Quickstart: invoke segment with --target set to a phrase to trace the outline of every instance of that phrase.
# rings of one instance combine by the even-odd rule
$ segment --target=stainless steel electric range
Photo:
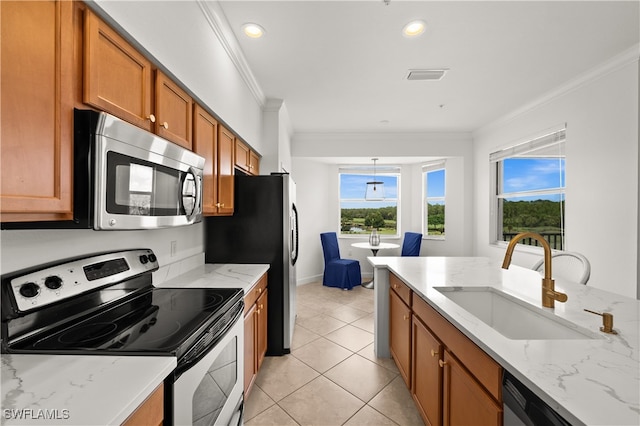
[[[149,248],[103,253],[49,263],[1,276],[2,306],[2,353],[172,356],[177,358],[177,369],[165,380],[165,423],[178,425],[205,424],[241,424],[243,409],[243,310],[243,291],[238,289],[156,288],[152,286],[152,272],[158,269],[157,257]]]

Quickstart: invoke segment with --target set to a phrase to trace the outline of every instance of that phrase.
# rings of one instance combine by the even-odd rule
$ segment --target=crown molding
[[[558,87],[548,92],[494,121],[481,127],[472,133],[476,134],[481,134],[492,130],[518,117],[582,87],[590,83],[599,78],[604,76],[640,59],[640,44],[636,44],[614,56],[603,63],[580,74]]]
[[[262,109],[266,102],[265,95],[252,72],[250,68],[235,36],[218,2],[214,1],[196,0],[197,3],[214,33],[218,39],[255,99]]]

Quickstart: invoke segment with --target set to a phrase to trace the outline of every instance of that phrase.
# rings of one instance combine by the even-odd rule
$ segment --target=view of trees
[[[341,211],[341,233],[346,234],[368,233],[372,229],[377,229],[380,234],[390,234],[395,235],[397,231],[397,207],[392,206],[377,208],[355,208],[347,209],[343,208]]]
[[[445,231],[444,225],[445,225],[445,204],[434,204],[428,203],[427,207],[427,211],[428,235],[444,235]]]
[[[535,201],[512,201],[504,200],[502,205],[503,209],[503,227],[504,231],[515,232],[529,231],[540,232],[560,232],[562,223],[561,222],[564,215],[564,201],[537,200]]]

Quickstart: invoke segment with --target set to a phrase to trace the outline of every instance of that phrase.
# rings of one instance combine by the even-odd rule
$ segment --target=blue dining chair
[[[420,251],[422,239],[423,234],[419,233],[411,232],[405,232],[404,237],[403,245],[402,247],[401,256],[420,256]]]
[[[324,263],[323,286],[343,288],[341,289],[348,290],[361,284],[361,270],[359,262],[356,260],[340,258],[339,246],[336,232],[328,232],[320,234],[324,257]]]

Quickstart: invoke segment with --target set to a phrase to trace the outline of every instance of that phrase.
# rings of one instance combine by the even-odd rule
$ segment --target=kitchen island
[[[556,279],[556,290],[568,294],[567,303],[556,302],[554,309],[541,307],[541,276],[537,272],[513,265],[507,270],[502,269],[500,261],[484,258],[424,257],[368,257],[369,262],[374,266],[375,292],[375,350],[378,357],[389,357],[389,274],[394,274],[413,291],[414,298],[419,297],[498,363],[572,424],[640,425],[640,301],[572,282]],[[449,299],[437,287],[468,287],[491,288],[508,294],[548,312],[579,327],[593,331],[593,335],[583,339],[509,339]],[[602,324],[602,318],[583,310],[613,313],[616,335],[602,333],[598,330]]]

